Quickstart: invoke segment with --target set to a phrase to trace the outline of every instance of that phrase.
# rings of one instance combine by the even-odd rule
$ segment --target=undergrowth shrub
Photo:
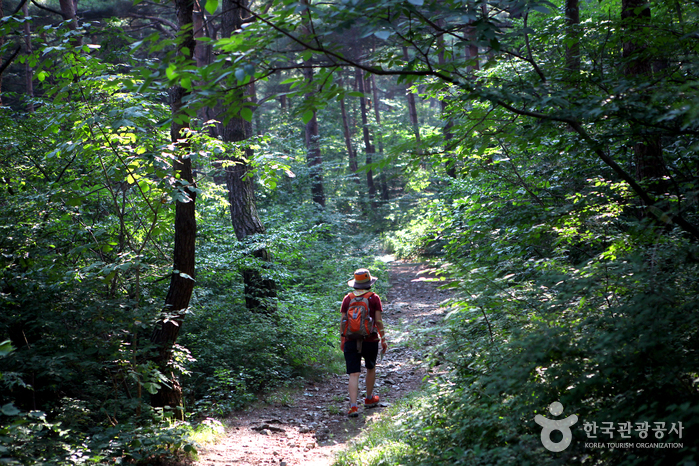
[[[562,202],[552,200],[545,210],[524,193],[510,190],[505,198],[492,178],[482,177],[478,184],[457,180],[444,196],[440,234],[448,240],[442,270],[457,296],[445,321],[442,343],[432,349],[441,353],[448,369],[424,391],[381,421],[339,464],[473,465],[494,464],[601,464],[606,465],[697,464],[699,451],[690,432],[699,428],[698,388],[699,284],[694,278],[699,270],[699,250],[681,231],[658,227],[650,218],[635,215],[636,208],[623,184],[590,178]],[[542,429],[533,419],[537,414],[557,420],[575,414],[571,445],[559,454],[546,450],[540,440]],[[630,447],[591,447],[585,444],[632,442]],[[557,400],[565,408],[561,416],[552,415],[547,408]],[[668,448],[646,448],[638,443],[669,442]],[[618,429],[630,422],[629,437],[622,437]],[[613,425],[611,436],[601,428]],[[642,434],[644,422],[648,424],[647,434]]]

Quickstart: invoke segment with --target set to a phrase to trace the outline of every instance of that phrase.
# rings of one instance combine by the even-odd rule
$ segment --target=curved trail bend
[[[397,261],[389,264],[390,286],[387,296],[382,296],[389,349],[382,361],[377,362],[377,378],[375,392],[381,396],[380,406],[367,410],[360,405],[360,417],[350,419],[345,415],[349,408],[346,374],[334,375],[320,382],[306,384],[303,390],[293,392],[284,400],[284,404],[259,404],[246,411],[233,414],[226,422],[228,435],[218,443],[201,448],[196,466],[239,466],[243,465],[312,466],[330,466],[333,462],[335,454],[345,448],[345,444],[361,433],[366,423],[403,395],[418,388],[425,374],[420,362],[423,357],[422,351],[410,343],[410,328],[427,328],[440,320],[445,310],[439,306],[449,297],[448,292],[437,289],[438,283],[425,280],[430,276],[427,265]],[[364,367],[360,381],[360,401],[364,396]]]

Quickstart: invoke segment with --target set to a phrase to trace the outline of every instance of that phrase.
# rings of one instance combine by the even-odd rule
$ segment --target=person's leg
[[[357,404],[358,392],[358,388],[360,373],[356,372],[357,373],[349,373],[349,388],[350,406],[356,406]]]
[[[365,407],[372,407],[378,404],[378,397],[374,398],[373,393],[376,377],[376,362],[378,351],[378,342],[364,342],[362,354],[365,361],[365,366],[367,369],[367,373],[365,381],[366,383],[366,392]]]
[[[373,369],[368,369],[366,375],[365,382],[366,380],[366,398],[368,399],[372,398],[375,381],[376,371],[376,367],[371,368]]]
[[[346,364],[346,371],[349,376],[349,380],[348,387],[350,399],[350,407],[349,416],[354,417],[358,416],[357,409],[358,389],[360,370],[361,372],[361,357],[356,348],[356,342],[350,341],[346,341],[344,347],[344,353]]]

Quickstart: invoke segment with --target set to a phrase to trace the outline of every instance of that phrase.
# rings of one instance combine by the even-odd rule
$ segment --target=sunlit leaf
[[[249,107],[243,107],[240,112],[240,117],[247,121],[252,121],[253,116],[253,112],[251,108]]]
[[[307,124],[310,122],[314,115],[314,111],[312,110],[307,110],[303,113],[302,118],[303,124]]]
[[[205,9],[209,14],[214,15],[218,7],[218,0],[206,0],[205,7]]]

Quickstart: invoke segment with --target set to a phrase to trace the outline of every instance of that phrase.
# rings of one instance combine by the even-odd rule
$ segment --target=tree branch
[[[593,150],[602,161],[606,164],[622,179],[627,182],[636,193],[644,202],[649,207],[657,205],[657,200],[641,187],[633,177],[629,174],[601,149],[599,145],[585,130],[577,121],[572,121],[568,123],[584,140],[590,144]],[[699,240],[699,229],[685,219],[679,214],[674,214],[657,209],[659,212],[653,209],[649,209],[662,223],[667,221],[663,218],[666,216],[674,223],[691,235],[695,240]]]
[[[27,1],[28,0],[21,0],[19,4],[14,11],[11,16],[13,16],[17,14],[20,11]]]
[[[527,116],[547,121],[556,121],[566,123],[586,142],[587,142],[598,157],[617,174],[620,178],[626,182],[648,207],[656,207],[656,209],[649,209],[658,220],[665,223],[667,218],[692,236],[695,240],[699,240],[699,229],[685,219],[679,214],[664,212],[656,206],[658,201],[640,185],[637,181],[602,150],[599,143],[592,138],[577,120],[518,109],[497,99],[490,99],[496,104],[518,115]]]
[[[147,19],[158,23],[163,24],[171,28],[175,31],[178,31],[178,26],[171,21],[163,18],[153,16],[143,15],[135,13],[130,13],[125,16],[138,19]]]
[[[4,61],[0,67],[0,76],[5,71],[17,56],[19,53],[21,49],[21,47],[17,47],[17,48],[13,53],[10,58]]]
[[[532,65],[539,76],[544,83],[547,81],[545,76],[537,64],[533,59],[529,38],[529,34],[525,32],[524,37],[525,41],[529,60],[528,60]],[[523,26],[526,31],[527,26],[528,16],[528,12],[524,17],[524,21]]]
[[[59,15],[63,18],[63,13],[61,12],[45,6],[38,3],[34,0],[31,0],[32,4],[38,8],[49,12],[55,14]]]
[[[421,76],[431,76],[436,77],[446,82],[458,85],[461,84],[451,77],[438,71],[430,70],[421,71],[415,70],[411,71],[397,70],[386,70],[362,64],[349,59],[338,53],[327,49],[321,45],[317,47],[307,43],[251,10],[246,6],[239,4],[241,8],[247,11],[251,16],[275,30],[301,46],[305,49],[325,54],[327,57],[335,59],[348,66],[355,67],[374,74],[384,76],[400,76],[404,75]],[[337,62],[331,66],[338,66]]]

